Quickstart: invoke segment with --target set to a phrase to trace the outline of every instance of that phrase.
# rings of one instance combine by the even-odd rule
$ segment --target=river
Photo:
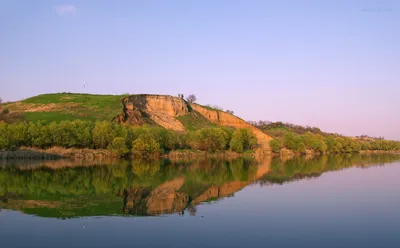
[[[295,157],[291,159],[269,158],[259,161],[249,159],[221,160],[214,159],[183,161],[157,160],[148,161],[144,160],[104,162],[64,161],[4,161],[0,163],[0,247],[231,247],[400,247],[400,156],[384,154],[378,155],[354,155],[322,156],[313,158]]]

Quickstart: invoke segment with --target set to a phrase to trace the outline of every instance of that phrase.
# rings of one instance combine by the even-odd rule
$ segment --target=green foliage
[[[0,150],[4,150],[9,149],[11,148],[9,134],[8,125],[4,123],[0,123]]]
[[[233,133],[232,138],[230,142],[230,146],[231,150],[236,152],[241,153],[247,150],[253,149],[256,147],[257,143],[256,137],[254,135],[251,130],[247,129],[236,129]]]
[[[342,149],[342,145],[338,139],[339,138],[337,138],[330,136],[328,138],[327,136],[326,142],[325,140],[327,147],[327,151],[333,153],[340,153]]]
[[[151,134],[142,134],[144,135],[140,135],[137,139],[133,141],[132,146],[132,153],[139,156],[146,156],[157,155],[163,151],[161,150],[160,145],[156,140]]]
[[[286,133],[283,138],[283,144],[286,148],[296,152],[305,152],[305,145],[300,135],[293,133],[289,132],[291,133]]]
[[[69,148],[86,148],[103,149],[110,148],[116,137],[123,138],[126,148],[130,151],[135,144],[134,154],[153,155],[177,149],[196,149],[211,152],[220,152],[228,149],[240,153],[256,148],[258,142],[250,129],[237,129],[216,127],[204,128],[184,133],[176,132],[159,127],[133,127],[106,121],[98,122],[75,120],[76,121],[44,122],[21,122],[9,124],[0,121],[0,150],[13,150],[23,146],[30,147],[36,147],[45,149],[54,146]],[[333,153],[351,153],[363,150],[382,150],[387,151],[400,150],[400,142],[380,139],[360,139],[331,135],[325,137],[319,134],[308,133],[301,135],[288,131],[282,138],[277,138],[270,142],[271,149],[277,154],[282,147],[302,153],[309,149],[322,153],[328,152]]]
[[[107,148],[110,143],[111,143],[116,136],[116,133],[113,127],[112,123],[104,121],[102,122],[96,122],[94,129],[92,131],[93,144],[95,148],[103,148],[103,149]]]
[[[119,157],[123,157],[127,155],[129,151],[129,150],[126,145],[126,141],[124,138],[120,137],[116,137],[116,139],[115,137],[110,145],[109,144],[109,149],[112,150],[113,153]]]
[[[272,139],[269,143],[270,147],[272,151],[272,152],[277,153],[279,153],[281,149],[281,145],[280,141],[276,139]]]
[[[190,131],[194,131],[202,128],[215,127],[216,127],[216,124],[210,122],[210,121],[200,114],[196,112],[192,111],[185,115],[177,117],[176,119],[180,121],[182,123],[186,130]]]
[[[229,135],[224,129],[220,128],[203,128],[195,132],[194,138],[196,142],[196,148],[200,150],[213,152],[225,150],[227,147]]]
[[[34,108],[49,104],[53,105],[54,110],[43,112],[38,111],[36,112],[25,112],[24,117],[26,121],[41,121],[48,122],[55,121],[59,122],[65,120],[72,121],[77,119],[94,121],[98,120],[100,121],[105,120],[110,121],[121,112],[121,105],[120,101],[123,95],[97,95],[85,94],[63,93],[59,93],[57,94],[48,94],[40,95],[21,101],[22,105],[24,104],[29,105],[29,108]],[[19,109],[17,105],[12,105],[15,111],[23,111],[23,109]]]
[[[342,137],[337,139],[340,143],[342,146],[341,152],[346,153],[358,152],[361,150],[361,146],[359,142],[351,138],[346,137]]]
[[[291,132],[295,133],[299,135],[305,135],[306,133],[319,134],[325,136],[330,134],[322,132],[319,128],[307,126],[305,127],[289,123],[277,122],[271,122],[261,121],[253,122],[255,121],[250,121],[249,123],[256,127],[275,138],[282,137],[286,134],[286,133]]]
[[[237,137],[233,136],[231,141],[230,142],[230,147],[232,151],[239,153],[243,153],[244,151],[243,143],[240,138],[235,138]]]
[[[183,149],[192,148],[212,152],[222,151],[228,149],[232,136],[233,129],[229,128],[203,128],[194,132],[180,133],[169,130],[159,127],[133,127],[105,121],[95,123],[87,121],[77,120],[73,121],[66,121],[46,123],[47,122],[23,122],[11,124],[1,123],[0,128],[0,150],[11,150],[22,146],[43,148],[44,149],[52,146],[56,146],[68,148],[85,148],[104,149],[108,148],[112,150],[119,156],[123,156],[126,154],[125,149],[132,150],[134,155],[156,155],[162,152],[177,149]],[[253,134],[245,129],[235,131],[236,135],[245,149],[250,149],[254,148],[256,144],[256,140]]]
[[[2,114],[6,115],[7,114],[9,113],[9,109],[7,108],[6,108],[2,110]]]
[[[23,115],[25,121],[32,121],[36,122],[38,121],[47,122],[57,121],[55,122],[68,121],[73,121],[78,119],[80,120],[93,121],[97,119],[93,116],[80,116],[69,113],[57,112],[24,112]]]
[[[325,153],[327,149],[327,146],[322,136],[318,134],[316,135],[309,132],[303,136],[304,143],[306,147],[306,148],[311,149],[317,152]]]

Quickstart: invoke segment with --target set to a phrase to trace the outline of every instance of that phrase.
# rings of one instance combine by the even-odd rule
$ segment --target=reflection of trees
[[[195,216],[197,211],[196,206],[191,204],[187,207],[187,208],[191,216]]]
[[[160,171],[160,161],[156,160],[133,160],[132,163],[132,171],[135,175],[139,177],[144,176],[153,176]]]
[[[33,206],[40,206],[40,201],[55,201],[54,207],[68,207],[71,215],[79,215],[79,211],[90,213],[114,214],[123,213],[146,215],[153,213],[168,213],[182,210],[187,208],[190,214],[196,214],[196,205],[205,201],[211,201],[231,195],[253,181],[258,179],[261,184],[282,183],[303,178],[317,177],[326,171],[340,170],[353,166],[366,167],[373,165],[389,163],[399,159],[399,155],[383,154],[359,155],[342,154],[333,156],[320,156],[313,159],[306,159],[302,157],[295,157],[285,161],[275,158],[260,170],[261,166],[257,166],[254,160],[242,158],[230,161],[213,159],[180,163],[163,160],[144,160],[128,162],[116,162],[93,166],[64,167],[56,169],[45,167],[35,167],[21,168],[10,166],[0,166],[0,207],[13,209],[17,205],[22,207],[25,199],[37,201]],[[179,182],[179,183],[168,186],[168,182]]]
[[[288,160],[283,161],[278,158],[273,158],[270,168],[270,172],[260,180],[260,184],[282,183],[294,180],[311,177],[319,177],[323,172],[340,170],[354,166],[365,167],[373,165],[377,165],[394,162],[399,160],[400,156],[395,154],[371,154],[367,155],[357,154],[337,154],[339,155],[325,156],[318,156],[311,159],[307,159],[304,157],[296,156]]]

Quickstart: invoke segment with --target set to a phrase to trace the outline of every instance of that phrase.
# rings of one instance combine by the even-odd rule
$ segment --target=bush
[[[229,135],[226,131],[221,128],[203,128],[195,132],[197,133],[193,136],[190,137],[195,140],[195,145],[197,149],[207,151],[214,152],[224,150],[226,149],[228,142]],[[188,141],[192,143],[194,142],[192,141]]]
[[[325,153],[327,149],[327,146],[325,142],[324,143],[324,139],[320,134],[316,135],[309,132],[305,134],[303,139],[305,144],[306,148],[314,150],[316,152],[318,152]]]
[[[230,142],[230,146],[231,150],[239,153],[243,152],[247,150],[253,149],[255,148],[257,144],[257,140],[255,136],[251,130],[243,128],[239,129],[236,129],[233,133],[232,138]]]
[[[162,148],[161,150],[160,145],[151,135],[141,135],[141,136],[132,142],[132,153],[135,155],[142,156],[157,155],[162,152]]]
[[[270,141],[269,144],[272,152],[275,153],[279,153],[281,149],[281,144],[279,140],[275,139],[274,139]]]
[[[108,146],[113,140],[116,135],[115,131],[113,129],[112,123],[104,121],[102,122],[96,122],[94,129],[92,130],[92,134],[93,144],[95,148],[107,148]]]
[[[290,133],[286,133],[283,138],[283,144],[286,148],[291,150],[295,152],[305,152],[305,145],[302,140],[301,136],[291,132]]]
[[[6,115],[7,114],[9,113],[9,109],[8,108],[4,108],[6,109],[3,109],[2,114]]]
[[[115,137],[112,142],[109,146],[109,148],[113,153],[119,157],[123,157],[126,156],[129,151],[126,145],[126,142],[124,138],[120,137]]]
[[[230,146],[231,150],[235,152],[240,153],[244,152],[244,149],[242,140],[240,138],[236,138],[234,135],[232,139],[230,142]]]
[[[328,152],[337,153],[341,152],[342,148],[342,145],[337,138],[332,137],[328,137],[325,142],[327,146],[327,150]]]

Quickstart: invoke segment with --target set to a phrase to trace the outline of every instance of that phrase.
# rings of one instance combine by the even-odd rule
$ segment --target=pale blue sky
[[[134,93],[151,93],[177,95],[195,93],[202,104],[215,104],[235,111],[237,115],[247,120],[263,120],[292,122],[296,124],[318,126],[324,130],[349,135],[366,134],[400,140],[400,1],[220,1],[121,1],[5,1],[1,2],[0,13],[0,95],[3,99],[12,101],[43,93],[58,92],[83,92],[107,94]],[[82,87],[86,80],[87,88]]]

